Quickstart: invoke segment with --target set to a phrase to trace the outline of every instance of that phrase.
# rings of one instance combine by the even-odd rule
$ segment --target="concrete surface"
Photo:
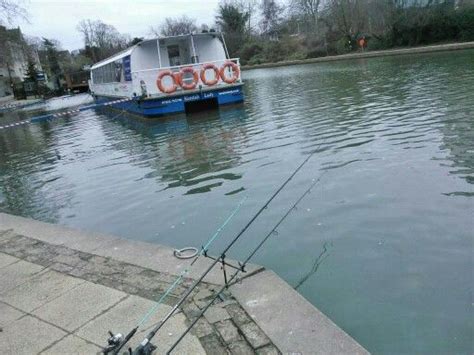
[[[297,295],[294,290],[274,273],[270,271],[264,271],[231,287],[232,294],[253,319],[258,319],[258,323],[282,353],[321,354],[367,354],[367,351],[336,325],[301,296]],[[250,323],[244,330],[244,334],[249,333],[249,338],[259,341],[259,337],[253,336],[256,332]]]
[[[13,229],[18,235],[32,236],[36,239],[53,244],[62,245],[68,248],[84,252],[94,252],[94,254],[137,265],[154,270],[178,276],[191,263],[192,259],[184,260],[178,260],[173,255],[173,249],[165,246],[137,241],[131,242],[114,236],[84,231],[26,219],[21,217],[0,213],[0,225],[2,230]],[[212,261],[206,258],[202,258],[195,263],[189,273],[190,278],[197,278],[208,268]],[[220,266],[216,265],[204,280],[210,283],[223,285],[224,282]],[[247,273],[249,274],[263,270],[263,267],[249,263],[247,267]],[[229,258],[228,262],[237,264]]]
[[[173,249],[163,246],[124,240],[116,237],[85,232],[0,213],[0,328],[0,347],[8,354],[92,353],[105,344],[108,330],[126,333],[176,279],[189,262],[173,258]],[[225,291],[209,308],[175,350],[176,354],[265,354],[298,353],[367,354],[366,350],[307,301],[274,273],[254,264],[248,276]],[[210,301],[222,283],[221,267],[216,267],[212,275],[200,284],[169,322],[162,328],[157,337],[158,353],[165,352]],[[135,345],[170,309],[211,261],[203,259],[202,265],[187,275],[163,302],[151,318],[134,338],[130,345]]]
[[[136,323],[138,315],[145,313],[155,302],[136,296],[131,296],[117,290],[43,268],[42,272],[38,272],[38,266],[32,263],[19,261],[0,268],[0,274],[5,275],[3,270],[18,267],[22,272],[29,270],[28,276],[19,282],[1,283],[0,294],[0,347],[5,354],[96,354],[105,342],[108,330],[122,329],[127,332]],[[166,325],[160,334],[160,340],[157,344],[159,353],[165,351],[186,328],[186,319],[182,313],[177,313]],[[197,337],[191,335],[186,337],[177,349],[176,353],[199,354],[206,354]],[[136,346],[150,328],[160,320],[172,307],[164,305],[129,345]],[[9,277],[14,277],[20,273],[9,272]],[[6,254],[0,253],[0,258],[4,259]]]

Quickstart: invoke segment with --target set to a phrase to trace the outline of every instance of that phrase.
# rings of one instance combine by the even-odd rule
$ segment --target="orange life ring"
[[[179,85],[185,90],[189,90],[194,89],[197,85],[199,81],[199,77],[197,71],[195,71],[193,67],[185,67],[180,70],[179,75]],[[191,73],[193,76],[193,81],[190,83],[185,83],[183,79],[183,77],[185,73]]]
[[[226,61],[222,66],[220,70],[220,76],[223,81],[229,84],[231,84],[235,82],[239,77],[240,73],[240,71],[239,67],[235,63],[231,61]],[[233,69],[233,74],[230,78],[225,75],[225,69],[229,67]]]
[[[212,63],[207,63],[202,66],[202,68],[200,74],[200,78],[203,83],[208,86],[212,86],[216,84],[219,80],[220,74],[218,67]],[[206,70],[207,70],[211,68],[214,72],[214,79],[210,80],[207,79],[206,74]]]
[[[171,71],[170,70],[166,70],[160,72],[157,79],[157,86],[161,92],[166,93],[172,93],[176,91],[177,90],[177,86],[175,77]],[[172,85],[167,87],[164,87],[162,80],[165,76],[169,76],[172,80]]]

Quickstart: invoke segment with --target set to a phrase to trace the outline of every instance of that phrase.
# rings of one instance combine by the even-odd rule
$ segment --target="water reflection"
[[[148,179],[153,178],[166,183],[165,189],[180,187],[191,187],[184,194],[192,194],[208,192],[214,188],[222,185],[224,180],[237,180],[241,178],[241,174],[222,172],[239,165],[241,161],[239,153],[239,142],[246,139],[245,125],[241,124],[248,118],[242,104],[226,108],[187,115],[177,115],[170,118],[150,120],[145,120],[108,110],[100,110],[101,115],[108,119],[101,122],[102,128],[107,144],[110,148],[123,153],[132,158],[130,162],[141,167],[147,167],[151,169],[141,179]],[[110,125],[111,118],[138,133],[131,141],[128,133]]]
[[[37,125],[17,128],[0,131],[0,209],[15,214],[55,223],[59,221],[59,211],[69,205],[74,192],[74,187],[62,181],[62,175],[59,168],[61,157],[57,147],[58,141],[47,125]],[[14,176],[10,173],[15,170]]]

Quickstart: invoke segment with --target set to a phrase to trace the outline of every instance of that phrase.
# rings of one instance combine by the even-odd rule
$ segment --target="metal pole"
[[[193,38],[193,34],[191,32],[191,42],[193,55],[192,59],[192,63],[196,63],[197,62],[196,58],[197,59],[195,48],[195,46]]]
[[[221,37],[223,42],[224,47],[226,56],[227,59],[231,59],[230,58],[226,44],[223,34],[224,33],[221,33]]]
[[[162,66],[161,56],[160,49],[159,38],[157,38],[157,48],[159,63],[159,68],[163,67]]]

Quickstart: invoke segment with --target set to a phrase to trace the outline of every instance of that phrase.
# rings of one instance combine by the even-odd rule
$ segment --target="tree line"
[[[150,35],[171,36],[215,29],[224,33],[229,52],[232,57],[240,57],[243,64],[255,64],[342,54],[360,50],[375,50],[424,45],[437,43],[474,40],[474,0],[221,0],[215,12],[215,21],[211,24],[198,24],[196,19],[185,16],[164,19],[160,27],[150,27]],[[78,25],[78,29],[84,36],[86,55],[94,61],[104,58],[141,40],[137,38],[130,40],[130,36],[122,35],[114,28],[99,21],[84,20]]]
[[[448,42],[474,40],[474,0],[221,0],[215,10],[214,24],[198,24],[196,19],[186,16],[163,19],[160,26],[149,28],[149,36],[170,36],[205,31],[223,31],[230,57],[240,57],[243,64],[257,64],[348,53],[352,51],[384,49]],[[48,75],[58,81],[62,74],[80,70],[85,66],[99,61],[143,40],[120,32],[113,26],[102,21],[86,19],[78,22],[76,29],[83,39],[84,47],[67,55],[57,40],[44,38],[27,38],[25,48],[34,48],[39,54]],[[19,17],[27,20],[28,14],[18,1],[0,0],[0,24]],[[30,59],[27,71],[35,72]],[[0,35],[0,47],[4,41]]]
[[[474,40],[474,1],[470,0],[291,0],[281,1],[273,0],[251,1],[227,0],[220,3],[217,12],[216,23],[220,30],[226,33],[227,42],[231,56],[240,57],[243,64],[255,64],[342,54],[362,50],[374,50],[423,45],[437,43]]]

